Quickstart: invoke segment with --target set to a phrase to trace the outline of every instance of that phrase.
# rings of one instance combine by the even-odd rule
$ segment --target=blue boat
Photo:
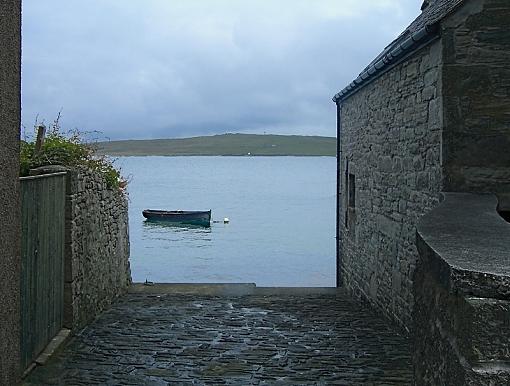
[[[145,209],[147,210],[143,210],[142,215],[149,221],[162,221],[181,224],[197,225],[202,226],[210,226],[211,216],[211,210],[207,211],[185,211],[179,210],[175,211],[155,210]]]

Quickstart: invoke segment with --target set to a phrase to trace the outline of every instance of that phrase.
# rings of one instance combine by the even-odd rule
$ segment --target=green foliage
[[[31,167],[31,162],[34,151],[35,145],[33,142],[21,141],[20,152],[20,176],[27,176]]]
[[[83,140],[82,133],[76,130],[70,132],[66,135],[61,133],[58,118],[53,123],[49,131],[44,140],[43,146],[39,152],[36,152],[36,141],[21,141],[20,154],[20,176],[28,176],[29,170],[38,167],[52,165],[59,165],[72,168],[77,168],[82,167],[101,174],[110,188],[124,188],[126,184],[119,171],[115,167],[112,160],[103,155],[97,155],[93,146]]]

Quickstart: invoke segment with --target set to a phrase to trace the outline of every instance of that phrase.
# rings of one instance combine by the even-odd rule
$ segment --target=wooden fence
[[[64,292],[64,257],[66,172],[46,175],[21,178],[22,232],[22,267],[21,290],[21,337],[22,365],[25,370],[60,330],[63,322]]]

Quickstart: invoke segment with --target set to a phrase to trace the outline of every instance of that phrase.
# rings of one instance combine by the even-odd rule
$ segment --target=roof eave
[[[334,103],[339,103],[353,94],[370,82],[381,75],[388,70],[408,57],[438,36],[439,32],[439,21],[438,22],[428,25],[417,31],[390,49],[376,62],[363,71],[356,79],[333,97]]]

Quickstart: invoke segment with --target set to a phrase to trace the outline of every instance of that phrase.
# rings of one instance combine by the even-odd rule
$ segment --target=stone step
[[[507,385],[510,378],[510,361],[503,362],[499,361],[490,361],[488,362],[479,362],[473,367],[473,371],[469,374],[467,378],[468,384],[473,385]]]
[[[463,331],[465,346],[461,348],[463,354],[474,369],[479,369],[479,374],[488,373],[493,373],[501,370],[510,371],[510,342],[507,340],[510,335],[510,301],[482,298],[469,297],[465,299],[468,306],[462,316],[467,322],[467,328]]]

